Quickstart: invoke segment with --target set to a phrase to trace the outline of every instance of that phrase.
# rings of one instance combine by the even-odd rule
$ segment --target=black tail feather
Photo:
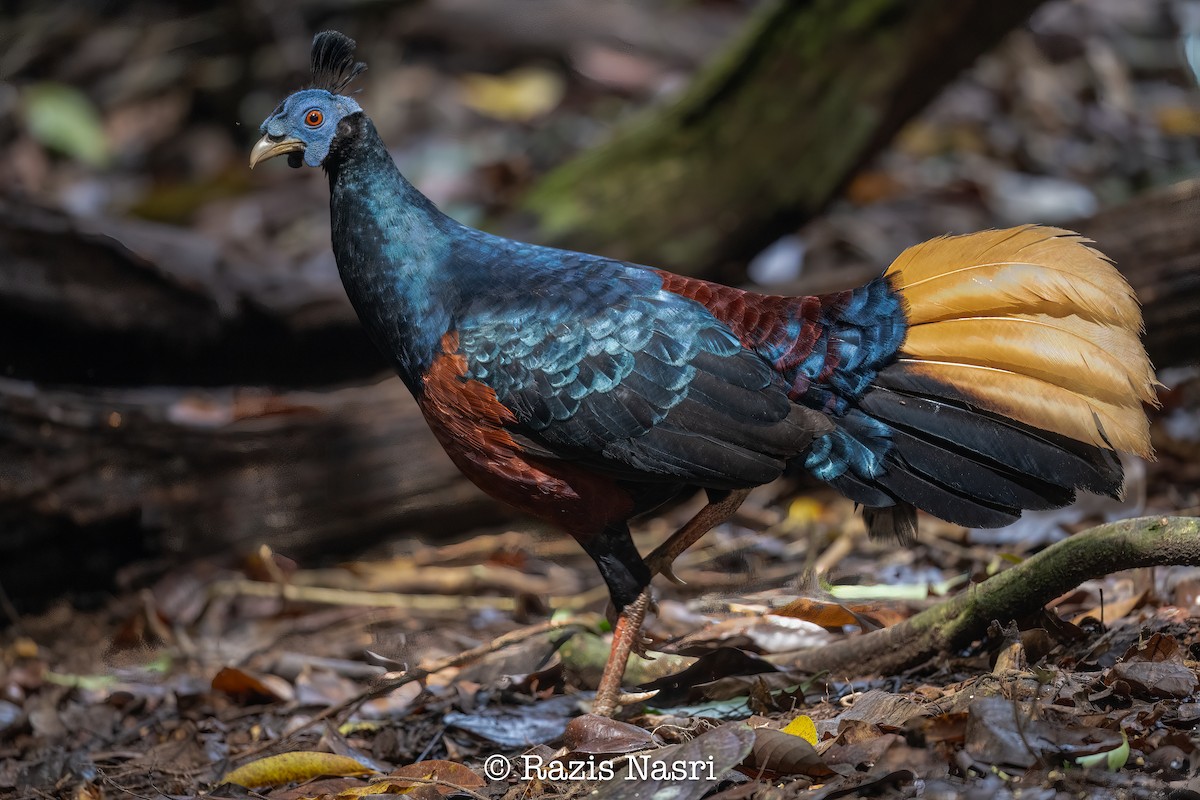
[[[957,491],[905,468],[893,466],[876,479],[880,484],[905,501],[948,521],[968,527],[1000,527],[1016,521],[1020,515],[1020,509],[993,504]]]
[[[863,507],[863,518],[870,536],[875,539],[894,539],[905,545],[912,544],[916,538],[917,528],[916,510],[911,504],[897,502],[891,505],[883,507]]]
[[[911,431],[926,439],[933,437],[984,457],[1019,474],[1027,475],[1060,486],[1082,489],[1118,497],[1123,483],[1123,472],[1115,453],[1056,434],[1040,430],[972,408],[952,386],[930,386],[928,381],[893,366],[881,372],[874,388],[861,399],[864,411],[894,426]]]
[[[889,427],[891,447],[884,458],[885,471],[870,478],[848,471],[829,482],[844,495],[862,505],[871,535],[912,535],[907,519],[914,514],[913,506],[949,521],[971,527],[999,527],[1016,521],[1024,509],[1045,510],[1072,503],[1077,488],[1118,497],[1122,486],[1122,469],[1116,453],[973,408],[961,392],[905,371],[899,363],[880,372],[872,386],[857,402],[861,412]]]

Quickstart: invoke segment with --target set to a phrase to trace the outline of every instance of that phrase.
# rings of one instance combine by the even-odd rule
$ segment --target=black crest
[[[313,40],[311,54],[311,65],[312,87],[326,90],[334,94],[342,94],[347,85],[366,68],[366,63],[354,61],[356,41],[336,31],[324,31],[316,35]]]

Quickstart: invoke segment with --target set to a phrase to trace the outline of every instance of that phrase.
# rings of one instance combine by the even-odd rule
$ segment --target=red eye
[[[305,116],[305,123],[311,127],[316,127],[322,124],[324,117],[322,112],[317,109],[310,109]]]

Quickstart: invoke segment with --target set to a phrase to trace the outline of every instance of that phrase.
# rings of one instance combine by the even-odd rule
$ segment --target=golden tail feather
[[[1151,456],[1148,425],[1141,403],[1155,403],[1153,370],[1139,339],[1143,321],[1134,293],[1112,263],[1078,235],[1058,228],[1026,227],[935,239],[904,251],[886,271],[905,302],[910,328],[899,359],[913,373],[954,386],[981,408],[1042,430],[1052,431],[1088,444]]]

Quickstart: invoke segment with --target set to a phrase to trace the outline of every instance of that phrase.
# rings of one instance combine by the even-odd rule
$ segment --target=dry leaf
[[[562,99],[566,85],[558,73],[542,68],[524,67],[498,76],[474,73],[462,75],[463,104],[482,114],[500,120],[527,121],[543,115],[554,109]]]
[[[799,715],[789,722],[782,730],[782,732],[791,735],[800,737],[810,744],[815,746],[817,743],[817,732],[815,724],[809,716],[805,715]]]
[[[800,597],[780,608],[772,611],[773,615],[790,617],[804,620],[836,632],[848,625],[857,626],[865,631],[875,630],[881,627],[881,622],[872,616],[883,607],[878,604],[868,603],[852,605],[844,605],[835,601],[825,601],[804,597]]]
[[[265,757],[251,762],[228,773],[221,779],[221,783],[230,783],[249,788],[272,786],[324,776],[357,776],[371,774],[371,770],[350,757],[321,752],[299,751]]]
[[[830,771],[811,743],[800,736],[766,727],[755,729],[755,740],[750,752],[738,770],[751,777],[773,780],[783,776],[801,774],[815,777],[830,775]],[[815,738],[815,726],[812,732]]]
[[[435,759],[414,763],[395,770],[383,781],[393,787],[389,791],[400,793],[407,792],[413,787],[421,785],[420,780],[414,783],[411,779],[436,780],[443,781],[446,785],[435,784],[431,786],[438,794],[445,795],[452,794],[459,788],[471,789],[486,786],[486,781],[472,770],[462,764],[444,760]]]
[[[294,699],[294,690],[288,682],[274,675],[262,674],[236,667],[224,667],[212,679],[212,689],[226,693],[241,703],[256,702],[290,701]]]
[[[1108,625],[1124,617],[1143,604],[1145,600],[1147,592],[1143,591],[1135,595],[1121,600],[1109,602],[1077,615],[1071,619],[1072,624],[1079,625],[1087,618],[1091,617]]]
[[[637,726],[591,714],[587,714],[574,719],[568,724],[563,736],[563,743],[572,753],[591,754],[620,754],[634,752],[655,747],[658,743],[650,732]]]

